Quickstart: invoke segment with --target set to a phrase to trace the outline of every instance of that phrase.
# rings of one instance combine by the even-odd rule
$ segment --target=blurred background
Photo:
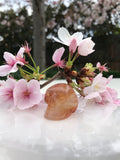
[[[67,28],[71,34],[78,31],[84,33],[84,38],[91,37],[95,43],[95,52],[86,57],[79,57],[75,63],[75,69],[79,70],[87,62],[92,62],[95,66],[98,61],[102,64],[107,63],[107,66],[111,69],[108,75],[112,73],[116,77],[120,77],[120,0],[31,0],[0,0],[0,64],[4,63],[3,55],[4,51],[7,51],[16,54],[22,44],[27,41],[32,48],[32,53],[37,65],[41,66],[41,70],[50,65],[53,64],[52,60],[52,56],[55,50],[63,45],[54,42],[52,38],[53,36],[58,37],[57,34],[58,29],[62,26]],[[48,74],[48,76],[52,76],[56,70],[52,70]],[[66,56],[67,52],[63,55]]]

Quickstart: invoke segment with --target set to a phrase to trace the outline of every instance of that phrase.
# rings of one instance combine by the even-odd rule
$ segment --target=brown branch
[[[62,72],[60,71],[58,72],[50,79],[41,85],[40,84],[40,88],[43,88],[44,87],[53,81],[53,80],[57,79],[62,78]]]

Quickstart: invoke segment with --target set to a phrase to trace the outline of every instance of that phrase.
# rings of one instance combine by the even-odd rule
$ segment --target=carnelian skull
[[[67,84],[61,83],[57,84],[56,84],[51,87],[47,89],[45,96],[45,100],[48,105],[45,113],[45,117],[46,119],[55,120],[60,120],[64,119],[68,117],[77,109],[78,103],[78,99],[76,94],[72,87]]]

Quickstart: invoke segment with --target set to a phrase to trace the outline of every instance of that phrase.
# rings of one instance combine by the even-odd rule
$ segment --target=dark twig
[[[62,78],[62,72],[60,71],[58,71],[53,77],[41,85],[40,84],[40,88],[42,88],[49,84],[50,83],[54,80],[57,79]]]

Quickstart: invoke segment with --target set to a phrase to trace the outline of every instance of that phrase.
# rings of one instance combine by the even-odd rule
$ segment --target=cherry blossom
[[[59,17],[59,15],[62,15],[60,19],[61,20],[62,20],[64,26],[65,26],[68,28],[72,28],[75,30],[84,30],[84,32],[88,34],[88,33],[92,36],[97,33],[106,34],[112,34],[110,33],[115,31],[111,31],[111,26],[115,26],[119,24],[120,14],[119,15],[120,7],[120,1],[118,0],[99,0],[89,1],[83,0],[81,1],[71,1],[68,6],[66,10],[62,9],[62,5],[65,5],[65,3],[59,3],[59,7],[53,5],[50,7],[54,9],[53,10],[51,9],[51,12],[53,16],[50,19],[48,16],[48,22],[53,20],[55,16],[56,17]],[[55,30],[51,32],[57,33],[56,32],[56,30],[59,26],[60,25],[56,23],[60,20],[57,19],[56,21]],[[61,40],[63,44],[68,45],[70,44],[68,43],[63,43],[64,41],[60,39],[60,38],[58,35],[60,42]],[[99,26],[104,25],[104,30]],[[46,8],[49,8],[49,6],[47,3]],[[56,9],[57,8],[56,12],[53,11]],[[91,31],[92,29],[92,33]]]
[[[4,107],[15,107],[14,102],[13,94],[16,82],[16,80],[10,78],[8,79],[7,80],[0,83],[1,84],[0,91],[0,101],[1,107],[3,103],[4,105]]]
[[[3,56],[6,62],[6,64],[1,66],[0,67],[0,76],[6,76],[11,73],[16,72],[18,70],[17,65],[18,64],[24,65],[25,62],[23,58],[24,48],[21,47],[16,56],[15,56],[12,54],[8,52],[4,52],[4,56]]]
[[[118,99],[118,95],[116,90],[108,87],[107,86],[105,91],[100,93],[100,96],[95,98],[95,102],[100,104],[104,104],[103,105],[109,102],[110,103],[111,103],[115,104],[120,105],[120,99]]]
[[[92,53],[93,52],[94,52],[93,48],[95,44],[91,39],[91,37],[90,37],[88,38],[87,38],[81,41],[81,43],[79,45],[78,49],[78,53],[83,56],[87,56],[87,55]]]
[[[112,79],[112,77],[111,75],[108,79],[101,76],[103,75],[101,73],[97,75],[93,80],[93,82],[91,86],[85,88],[84,90],[85,96],[86,94],[85,99],[92,99],[97,103],[104,104],[108,102],[111,103],[115,104],[120,105],[120,101],[117,96],[118,96],[117,91],[114,89],[107,87],[108,82]]]
[[[42,94],[40,92],[40,85],[38,81],[36,80],[32,80],[28,82],[24,79],[20,79],[16,84],[14,91],[14,99],[16,107],[20,109],[21,110],[27,109],[33,107],[34,105],[38,105],[42,99]]]
[[[96,66],[99,70],[99,71],[104,72],[102,71],[108,72],[108,69],[105,65],[107,64],[101,65],[101,63],[99,61]]]
[[[97,97],[99,97],[101,99],[100,93],[105,92],[103,91],[107,91],[106,90],[107,79],[101,76],[103,75],[101,73],[97,75],[93,80],[92,85],[85,88],[84,89],[84,94],[86,95],[86,99],[91,99]]]

